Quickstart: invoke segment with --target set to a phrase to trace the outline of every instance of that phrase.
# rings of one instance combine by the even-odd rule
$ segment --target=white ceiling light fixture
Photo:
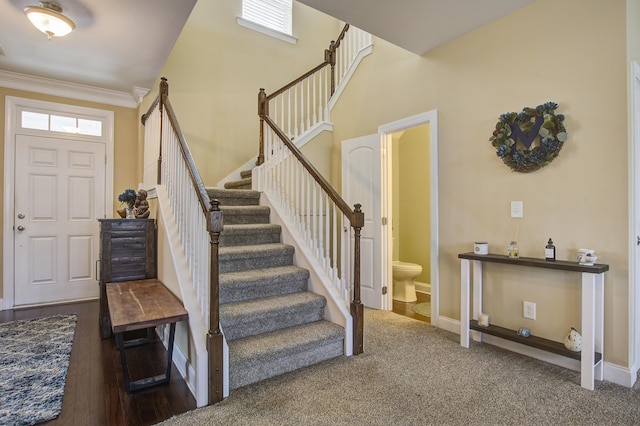
[[[36,28],[47,35],[49,40],[54,36],[60,37],[68,34],[75,29],[75,23],[69,18],[62,14],[62,8],[56,4],[48,2],[40,2],[40,6],[29,6],[24,9],[24,12],[27,17]]]

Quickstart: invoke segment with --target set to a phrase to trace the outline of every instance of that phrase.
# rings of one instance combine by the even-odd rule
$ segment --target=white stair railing
[[[318,124],[329,121],[329,102],[338,87],[345,82],[354,63],[360,53],[371,47],[372,43],[371,35],[359,29],[347,24],[336,41],[331,43],[329,49],[325,49],[325,60],[316,67],[280,89],[267,96],[268,110],[270,116],[279,128],[283,130],[289,138],[295,140]]]
[[[219,276],[218,243],[222,225],[222,215],[216,201],[211,203],[168,98],[168,83],[163,77],[158,98],[143,117],[145,128],[145,145],[159,142],[159,153],[157,183],[159,204],[165,220],[165,231],[172,247],[168,248],[172,254],[185,307],[189,312],[189,322],[197,353],[196,358],[198,381],[198,406],[203,403],[204,395],[208,394],[207,403],[219,402],[228,392],[225,379],[228,369],[226,358],[224,337],[221,332],[219,321]],[[203,362],[201,354],[204,346],[208,352],[208,368],[210,372],[207,383],[207,363]],[[180,251],[172,245],[180,245]],[[200,333],[208,328],[209,333]]]
[[[254,188],[262,191],[301,237],[302,244],[321,270],[332,294],[345,310],[350,308],[353,319],[353,341],[347,346],[353,349],[354,354],[362,353],[363,306],[360,299],[360,231],[364,224],[364,216],[358,203],[352,208],[342,199],[270,117],[262,115],[265,154],[264,162],[254,169],[255,184]]]

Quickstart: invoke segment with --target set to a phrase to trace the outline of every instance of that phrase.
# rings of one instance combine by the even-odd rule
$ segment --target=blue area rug
[[[0,323],[0,425],[14,426],[21,425],[31,425],[58,417],[61,409],[68,366],[77,319],[76,315],[60,315],[46,318]]]

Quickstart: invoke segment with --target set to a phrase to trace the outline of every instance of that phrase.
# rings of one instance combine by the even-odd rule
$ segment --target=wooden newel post
[[[329,94],[333,95],[335,91],[335,75],[336,53],[336,43],[332,40],[330,43],[329,49],[325,49],[325,61],[329,63],[331,67],[331,85],[330,83],[331,93]]]
[[[361,210],[361,204],[355,204],[353,212],[351,216],[351,225],[354,229],[354,293],[353,300],[351,304],[351,313],[353,320],[353,346],[354,356],[363,353],[363,349],[364,307],[361,302],[361,289],[360,287],[361,283],[360,256],[361,258],[360,247],[360,243],[361,229],[364,225],[364,214]]]
[[[209,390],[208,403],[213,404],[223,399],[223,336],[220,329],[219,320],[219,238],[223,228],[223,213],[220,211],[218,199],[214,199],[208,212],[207,221],[207,230],[210,236],[210,294],[209,331],[207,335],[208,365],[209,372],[208,377]]]
[[[256,163],[258,166],[264,163],[264,118],[268,113],[268,107],[267,96],[263,88],[260,89],[258,96],[258,114],[260,119],[259,132],[259,154]]]
[[[163,137],[162,133],[163,127],[163,112],[165,103],[168,96],[168,83],[166,77],[161,77],[161,81],[159,87],[159,105],[158,105],[160,113],[160,122],[159,129],[160,127],[159,140],[159,154],[157,164],[157,185],[162,183],[161,175],[162,161],[162,143]]]

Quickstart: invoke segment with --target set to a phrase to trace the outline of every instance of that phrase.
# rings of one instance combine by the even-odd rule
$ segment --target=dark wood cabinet
[[[106,295],[106,283],[148,279],[156,277],[156,228],[154,219],[99,219],[100,227],[100,246],[99,267],[100,305],[99,322],[101,337],[106,339],[112,335],[109,311]]]

